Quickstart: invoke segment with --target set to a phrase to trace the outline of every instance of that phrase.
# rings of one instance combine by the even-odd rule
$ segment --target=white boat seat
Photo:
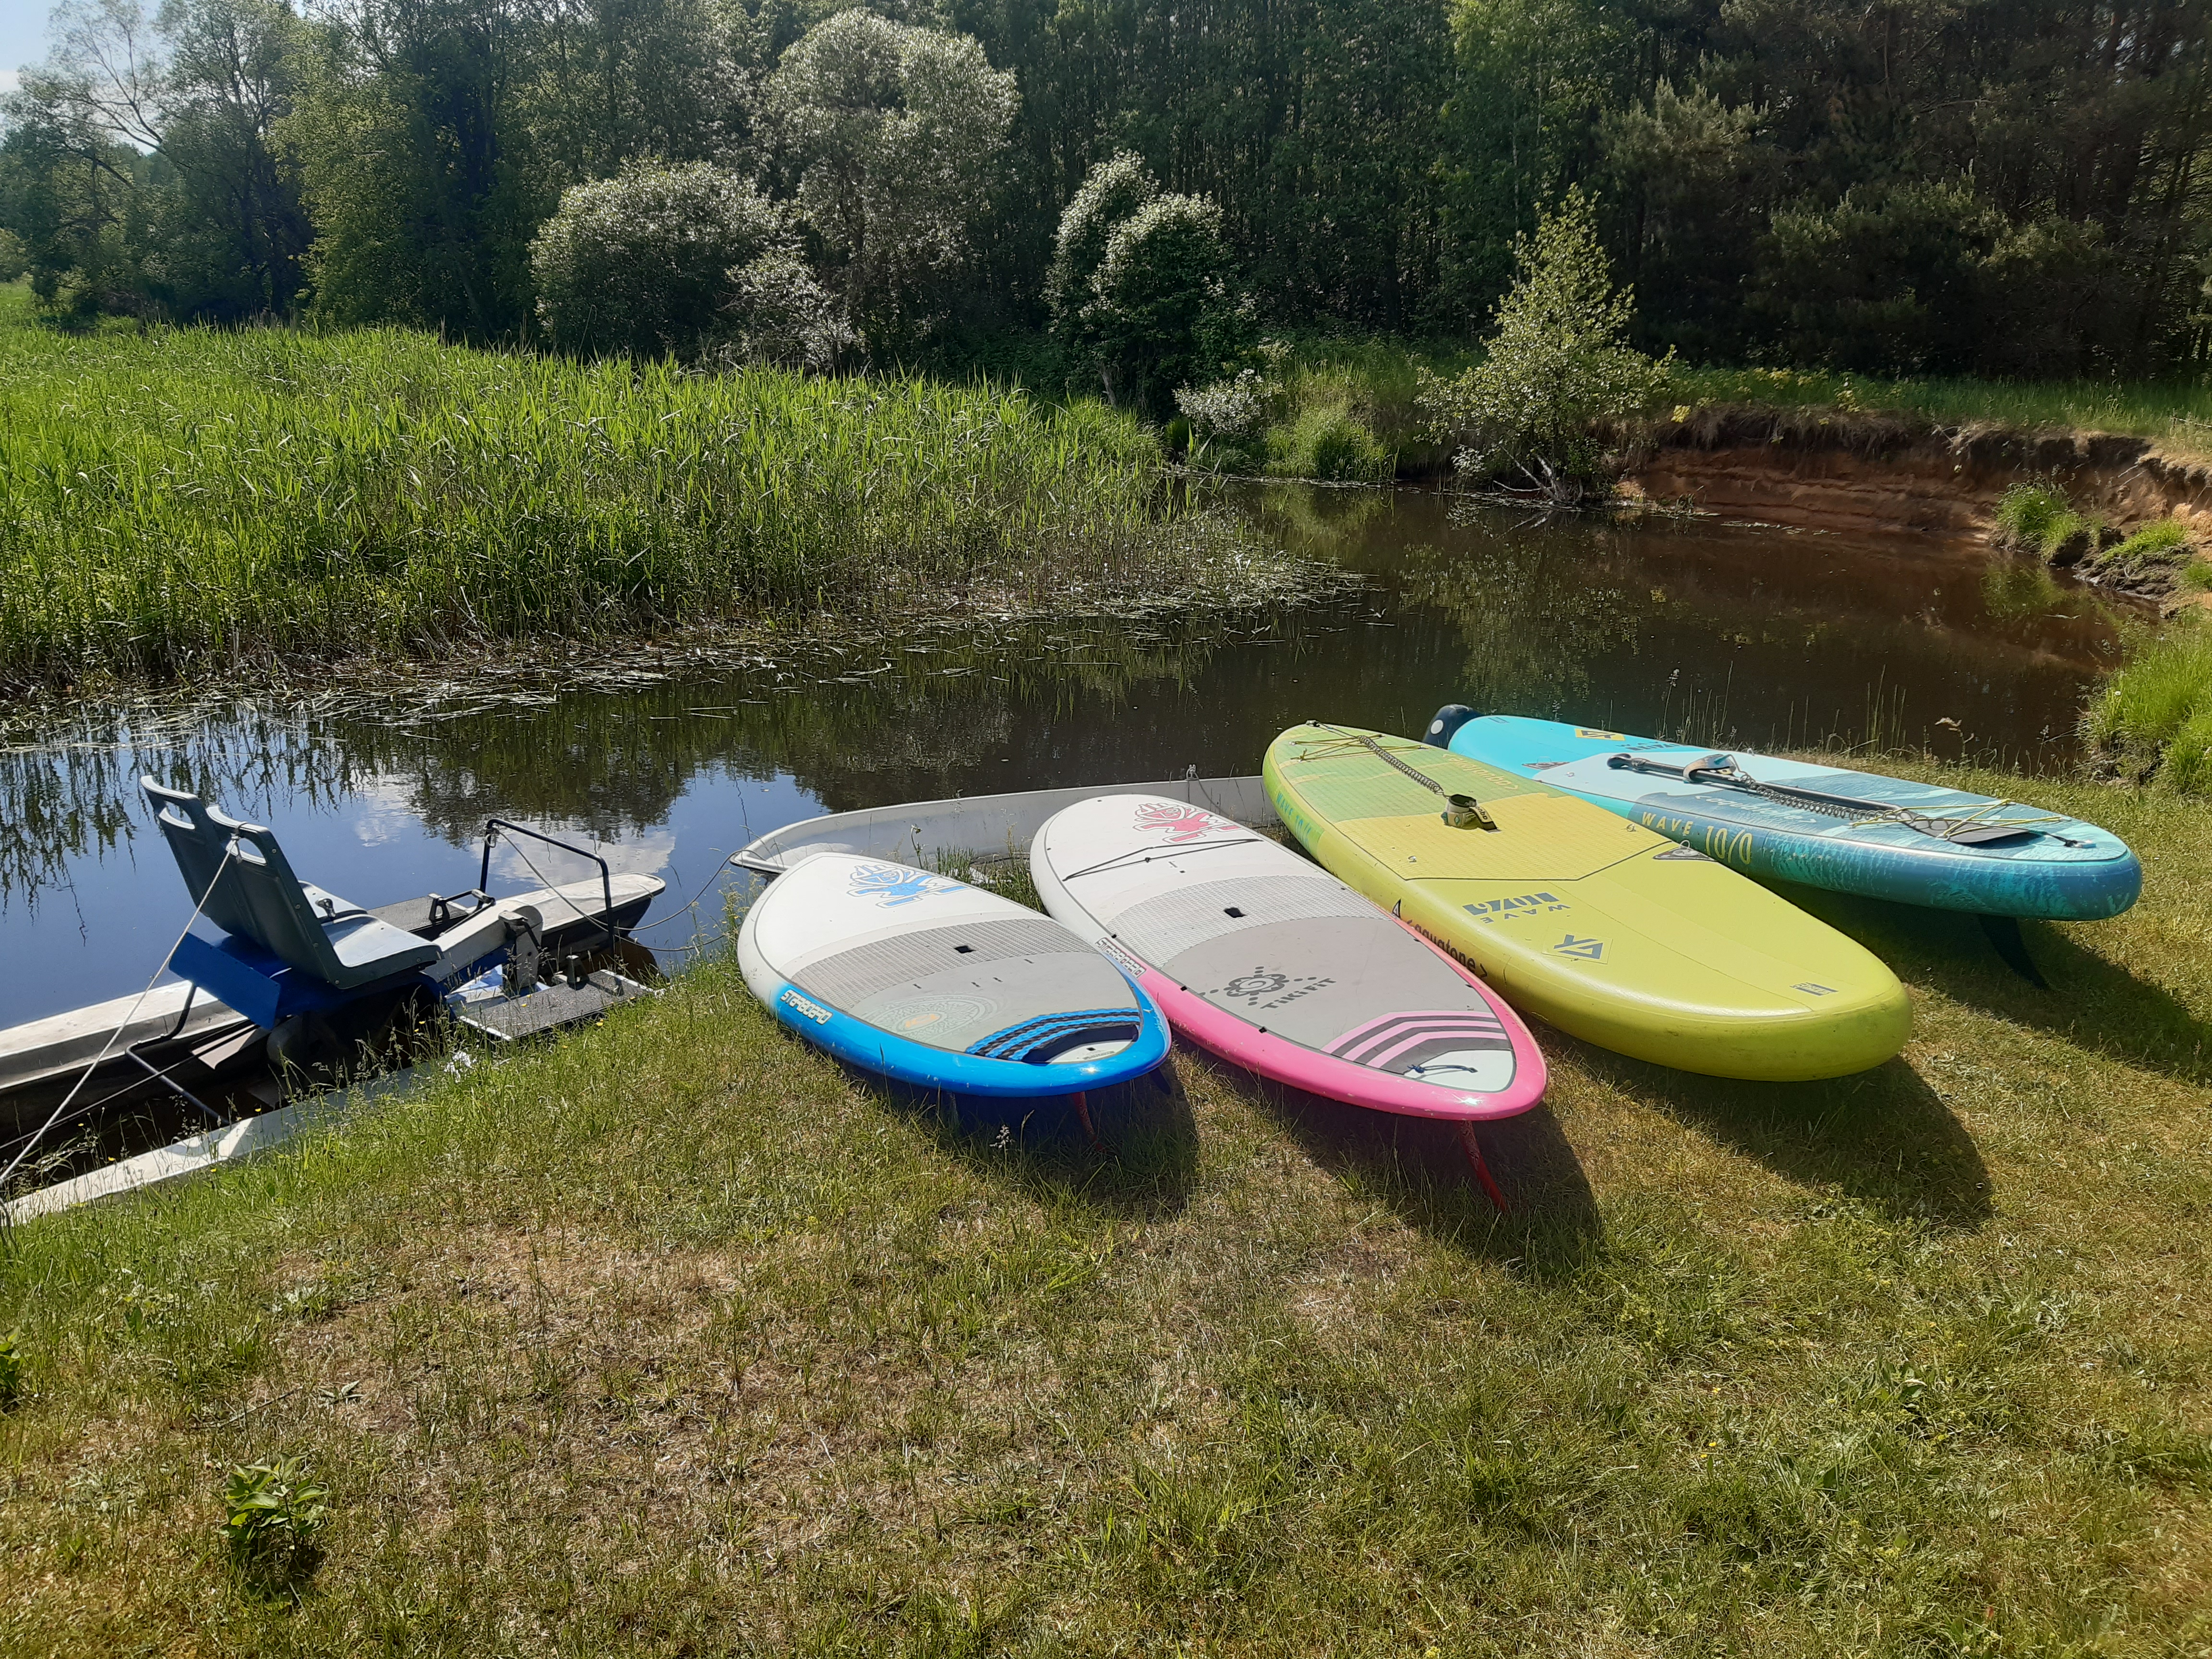
[[[257,943],[290,966],[340,989],[352,988],[422,968],[440,959],[441,949],[295,876],[270,830],[239,822],[190,794],[141,780],[191,896],[216,927]],[[234,840],[237,852],[224,863]]]

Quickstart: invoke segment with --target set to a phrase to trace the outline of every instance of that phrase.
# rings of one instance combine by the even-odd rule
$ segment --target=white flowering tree
[[[993,70],[973,38],[902,25],[867,11],[851,9],[823,21],[787,50],[764,88],[763,102],[772,139],[797,176],[797,213],[838,264],[834,278],[855,322],[897,329],[910,325],[930,279],[958,268],[968,256],[969,228],[987,210],[1017,105],[1013,76]]]
[[[705,161],[672,166],[632,163],[618,176],[569,188],[532,243],[531,254],[538,316],[559,347],[584,354],[696,356],[724,331],[737,271],[766,258],[788,259],[793,236],[783,210],[745,181]]]

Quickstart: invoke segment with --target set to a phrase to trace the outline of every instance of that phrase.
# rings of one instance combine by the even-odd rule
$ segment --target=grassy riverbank
[[[2160,633],[2140,641],[2128,660],[2102,687],[2086,712],[2082,733],[2093,752],[2118,771],[2164,790],[2201,796],[2212,795],[2212,624],[2193,610]]]
[[[2094,381],[2008,383],[1934,380],[1894,380],[1814,370],[1678,368],[1648,412],[1656,421],[1717,404],[1818,410],[1844,416],[1885,413],[1944,426],[1984,425],[2023,432],[2100,432],[2148,438],[2166,454],[2181,460],[2212,462],[2212,386]],[[1279,355],[1269,376],[1273,395],[1267,422],[1253,441],[1251,470],[1271,468],[1289,476],[1313,476],[1311,442],[1300,435],[1323,430],[1331,421],[1352,422],[1392,457],[1399,477],[1434,477],[1449,470],[1449,447],[1431,436],[1417,400],[1420,370],[1449,379],[1473,361],[1468,352],[1437,343],[1325,337],[1291,341]]]
[[[2182,1655],[2212,1641],[2212,1305],[2206,1302],[2212,882],[2200,855],[2212,809],[2156,794],[2038,782],[2034,795],[2106,821],[2142,850],[2150,880],[2138,909],[2114,923],[2028,931],[2055,991],[2010,977],[1968,920],[1810,896],[1806,902],[1882,952],[1912,988],[1918,1028],[1904,1059],[1859,1079],[1797,1089],[1717,1084],[1629,1063],[1556,1037],[1549,1109],[1489,1139],[1516,1212],[1496,1220],[1437,1135],[1316,1106],[1285,1109],[1182,1054],[1182,1096],[1098,1109],[1118,1157],[966,1137],[862,1089],[773,1030],[726,964],[550,1052],[518,1054],[362,1117],[344,1133],[182,1190],[23,1229],[0,1262],[0,1329],[21,1327],[21,1391],[0,1422],[0,1649],[15,1653],[605,1652]],[[216,1531],[229,1468],[276,1455],[309,1459],[331,1519],[291,1581],[235,1577]],[[1950,774],[2001,794],[2020,779]]]
[[[760,371],[722,377],[466,349],[415,333],[168,331],[70,338],[30,325],[17,288],[0,331],[0,688],[264,670],[272,659],[429,655],[487,642],[570,640],[829,614],[842,618],[1125,605],[1143,599],[1266,599],[1289,568],[1227,521],[1171,505],[1155,441],[1134,422],[1091,404],[1048,407],[1020,395],[910,380],[823,380]]]
[[[1852,412],[1895,412],[1948,426],[1983,424],[2027,432],[2047,430],[2106,433],[2147,438],[2179,459],[2212,461],[2212,385],[2091,381],[2012,383],[1937,380],[1899,380],[1802,369],[1677,369],[1667,395],[1679,404],[1748,404]]]

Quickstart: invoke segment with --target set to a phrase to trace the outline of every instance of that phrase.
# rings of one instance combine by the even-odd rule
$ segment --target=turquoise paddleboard
[[[1571,793],[1748,874],[1922,906],[2001,917],[2078,921],[2113,916],[2132,906],[2142,887],[2141,863],[2123,841],[2095,825],[2027,805],[1874,774],[1735,750],[1723,751],[1541,720],[1478,714],[1449,704],[1430,723],[1428,743]]]

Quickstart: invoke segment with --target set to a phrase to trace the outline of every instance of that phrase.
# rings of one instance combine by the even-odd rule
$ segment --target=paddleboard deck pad
[[[1478,716],[1455,705],[1439,712],[1430,737],[1454,752],[1561,789],[1754,876],[1930,908],[2021,919],[2087,921],[2119,915],[2135,903],[2142,885],[2141,863],[2120,838],[2093,824],[2027,805],[1887,776],[1735,750],[1724,752],[1563,723],[1504,715]]]
[[[1910,1003],[1893,974],[1863,947],[1727,866],[1562,791],[1427,744],[1351,727],[1306,724],[1282,732],[1268,748],[1263,775],[1281,819],[1329,871],[1449,951],[1518,1009],[1615,1052],[1695,1073],[1766,1080],[1804,1080],[1857,1073],[1893,1057],[1910,1034]]]
[[[784,1025],[856,1068],[918,1088],[997,1100],[1065,1096],[1126,1082],[1155,1068],[1170,1051],[1169,1029],[1160,1012],[1122,970],[1059,923],[997,895],[945,876],[880,860],[823,852],[806,858],[774,881],[748,913],[738,938],[739,964],[749,986]]]
[[[1052,915],[1130,971],[1182,1036],[1237,1065],[1295,1088],[1374,1110],[1467,1122],[1512,1115],[1534,1106],[1547,1085],[1544,1062],[1525,1026],[1511,1009],[1441,951],[1334,878],[1267,836],[1193,804],[1164,797],[1121,794],[1093,799],[1059,811],[1038,830],[1030,854],[1036,888]]]

